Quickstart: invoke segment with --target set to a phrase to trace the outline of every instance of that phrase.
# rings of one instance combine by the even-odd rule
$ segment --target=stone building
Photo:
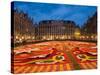
[[[76,26],[74,22],[73,21],[69,21],[57,20],[45,20],[40,22],[38,27],[37,28],[37,34],[36,32],[37,36],[36,38],[42,40],[49,40],[62,39],[72,39],[74,37],[74,33]]]
[[[82,27],[81,31],[84,38],[92,40],[97,40],[97,11],[92,17],[88,19],[87,23]]]
[[[13,22],[12,26],[14,30],[14,35],[13,33],[14,37],[14,43],[23,42],[24,41],[28,41],[34,39],[35,39],[35,27],[34,27],[32,19],[31,18],[30,19],[28,15],[24,13],[17,10],[13,10],[15,11],[12,11]]]

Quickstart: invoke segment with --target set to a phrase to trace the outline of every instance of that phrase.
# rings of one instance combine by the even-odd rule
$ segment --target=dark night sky
[[[58,4],[39,3],[37,3],[31,2],[33,3],[29,2],[14,2],[14,9],[16,9],[16,8],[26,13],[31,17],[35,20],[34,21],[38,23],[39,21],[44,20],[70,20],[74,21],[77,25],[82,26],[85,22],[86,24],[87,19],[90,17],[96,12],[97,8],[96,6],[87,6],[73,5]]]

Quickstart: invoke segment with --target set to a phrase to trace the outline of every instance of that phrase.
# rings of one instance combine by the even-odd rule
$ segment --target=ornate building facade
[[[97,40],[97,11],[92,17],[88,19],[87,23],[82,27],[81,32],[84,38],[88,39],[89,40]]]
[[[28,15],[22,12],[20,12],[16,10],[14,10],[13,13],[13,20],[14,20],[12,25],[13,27],[14,32],[13,36],[14,34],[13,40],[14,38],[14,43],[30,42],[34,41],[49,40],[67,40],[65,39],[74,40],[97,40],[97,13],[94,14],[93,17],[90,18],[85,25],[81,28],[74,23],[76,22],[65,20],[46,20],[40,21],[38,25],[36,25],[34,24],[32,19],[31,18],[30,19]]]
[[[74,34],[76,27],[77,27],[73,21],[69,21],[57,20],[45,20],[40,22],[38,27],[37,28],[37,34],[36,32],[37,37],[35,38],[42,40],[49,40],[62,39],[73,39],[74,38]]]
[[[33,22],[28,16],[28,15],[22,12],[20,12],[16,10],[14,10],[13,13],[14,23],[13,21],[14,35],[14,43],[22,42],[27,40],[27,41],[35,39],[35,25],[34,27]]]

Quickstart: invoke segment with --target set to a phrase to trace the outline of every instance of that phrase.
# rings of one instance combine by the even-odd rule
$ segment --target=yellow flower
[[[60,55],[55,55],[55,57],[54,55],[52,59],[57,62],[62,62],[64,59],[64,57]]]

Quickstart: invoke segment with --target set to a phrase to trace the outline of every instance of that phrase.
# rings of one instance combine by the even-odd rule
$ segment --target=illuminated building
[[[18,43],[26,41],[36,39],[32,37],[35,37],[35,27],[34,27],[32,19],[29,18],[27,14],[24,13],[17,10],[15,10],[11,13],[13,13],[13,19],[14,17],[13,25],[14,26],[12,26],[14,30],[14,35],[13,33],[14,37],[13,36],[14,40],[14,43]]]
[[[37,26],[37,37],[36,38],[40,40],[54,40],[67,39],[72,39],[74,36],[74,34],[76,26],[74,22],[73,21],[69,21],[57,20],[43,20],[45,21],[41,21],[39,24],[39,26]]]
[[[86,38],[84,39],[93,40],[97,40],[97,11],[92,17],[88,19],[87,23],[82,27],[81,31],[82,35]]]
[[[89,19],[88,20],[86,24],[82,27],[81,28],[74,23],[76,22],[65,20],[45,20],[38,22],[40,23],[36,25],[34,24],[32,19],[31,18],[30,19],[28,15],[22,12],[20,12],[16,10],[14,11],[13,12],[13,19],[14,17],[13,21],[14,19],[13,24],[14,33],[13,36],[14,34],[13,40],[14,38],[14,43],[18,43],[29,42],[40,40],[39,41],[43,40],[41,41],[48,40],[67,40],[65,39],[74,40],[97,40],[97,13],[93,15],[94,16]]]

